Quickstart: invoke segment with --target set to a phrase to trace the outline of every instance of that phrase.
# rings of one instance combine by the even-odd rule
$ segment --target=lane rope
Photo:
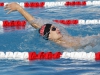
[[[9,20],[3,20],[5,21],[0,21],[0,32],[4,33],[5,32],[9,32],[11,29],[11,31],[14,30],[18,30],[25,29],[26,25],[27,25],[27,21],[25,20],[11,20],[7,21]],[[66,20],[56,20],[58,19],[54,20],[53,21],[59,24],[62,24],[66,26],[75,25],[91,25],[100,24],[100,20],[96,19],[90,20],[86,20],[78,19],[80,20],[74,19],[69,20],[71,19],[67,20],[69,19]],[[9,30],[6,28],[11,28]]]
[[[66,26],[73,25],[82,25],[95,24],[100,24],[100,20],[98,19],[88,20],[90,19],[86,20],[80,19],[79,20],[75,19],[71,19],[63,20],[64,19],[60,20],[56,19],[57,20],[53,20],[54,22],[66,25]],[[0,28],[9,27],[15,26],[15,27],[19,26],[26,27],[24,26],[28,23],[27,22],[26,20],[3,20],[5,21],[0,21]]]
[[[12,26],[14,31],[14,29],[17,30],[25,29],[25,28],[28,22],[25,20],[11,20],[7,21],[9,20],[3,20],[5,21],[0,21],[0,32],[5,32],[6,32],[6,28],[12,28]],[[87,25],[92,24],[90,25],[100,24],[100,20],[98,19],[89,20],[85,20],[79,19],[80,20],[75,19],[67,20],[69,19],[65,20],[56,20],[58,19],[52,21],[55,22],[59,24],[62,24],[66,26],[75,25]],[[1,31],[1,30],[2,30],[3,31]],[[7,30],[7,32],[8,32],[8,31]]]
[[[0,52],[0,59],[6,59],[21,60],[30,60],[28,61],[37,60],[49,60],[64,59],[71,59],[80,60],[95,61],[100,61],[100,52],[95,52],[97,53],[91,52],[88,53],[84,52],[62,52],[64,53],[58,52],[54,52],[56,53],[50,52],[38,52],[40,53],[32,52]]]
[[[7,21],[9,20],[3,20],[5,21],[0,21],[0,33],[8,32],[12,31],[25,29],[27,21],[23,20],[13,20]]]
[[[62,20],[64,19],[60,20],[56,19],[58,20],[53,20],[54,22],[62,24],[69,26],[70,25],[82,25],[95,24],[100,24],[100,20],[99,19],[95,19],[89,20],[91,19],[86,20],[80,19],[79,20],[75,19],[70,20],[66,19],[68,20]]]
[[[19,4],[23,7],[28,8],[41,8],[46,7],[44,8],[51,7],[60,6],[64,6],[69,7],[69,6],[73,7],[78,6],[92,6],[90,5],[95,6],[100,6],[100,1],[68,1],[64,2],[66,1],[63,1],[59,2],[21,2],[17,4]],[[0,2],[0,7],[4,7],[7,3],[8,5],[8,2]]]

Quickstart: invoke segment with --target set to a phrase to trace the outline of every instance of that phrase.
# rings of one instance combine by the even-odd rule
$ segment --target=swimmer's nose
[[[60,33],[60,30],[58,28],[56,29],[57,33]]]
[[[61,31],[58,29],[57,27],[57,31]]]

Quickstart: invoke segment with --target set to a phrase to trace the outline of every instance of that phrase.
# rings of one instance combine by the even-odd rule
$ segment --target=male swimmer
[[[100,35],[94,36],[89,36],[82,38],[84,37],[73,37],[69,35],[62,35],[59,29],[52,24],[46,23],[48,24],[43,24],[45,25],[41,26],[36,23],[35,22],[34,20],[36,19],[32,16],[26,11],[18,4],[13,2],[14,3],[10,3],[5,6],[5,10],[9,10],[8,13],[12,12],[13,11],[17,11],[24,16],[27,21],[36,29],[39,29],[39,34],[43,37],[47,39],[51,40],[60,45],[67,48],[74,48],[75,49],[86,46],[87,45],[92,45],[93,46],[94,45],[92,41],[91,43],[91,39],[96,38],[100,38]]]

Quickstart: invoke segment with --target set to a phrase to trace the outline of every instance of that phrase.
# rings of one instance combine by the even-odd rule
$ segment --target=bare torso
[[[76,49],[80,47],[81,46],[80,41],[83,39],[79,37],[66,36],[65,36],[60,39],[56,41],[55,42],[60,45],[67,48],[72,48]]]
[[[60,45],[67,48],[74,48],[75,50],[79,48],[83,48],[87,46],[88,45],[92,46],[92,47],[96,45],[96,44],[99,40],[97,39],[100,39],[100,35],[95,35],[83,37],[76,37],[68,36],[69,35],[62,37],[60,40],[56,41],[55,42]]]

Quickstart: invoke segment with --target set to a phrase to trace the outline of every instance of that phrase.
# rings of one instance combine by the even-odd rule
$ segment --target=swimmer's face
[[[50,29],[49,37],[48,38],[53,40],[57,40],[63,37],[62,36],[62,35],[59,29],[56,27],[52,25]]]

